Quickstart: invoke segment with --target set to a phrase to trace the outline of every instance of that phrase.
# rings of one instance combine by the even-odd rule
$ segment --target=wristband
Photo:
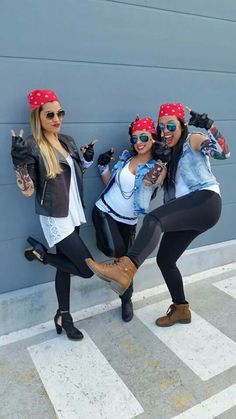
[[[108,172],[109,168],[109,164],[108,164],[104,166],[105,165],[100,165],[98,164],[97,166],[100,174],[101,176]]]

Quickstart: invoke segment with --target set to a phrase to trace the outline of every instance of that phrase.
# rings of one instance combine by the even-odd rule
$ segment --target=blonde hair
[[[39,107],[32,111],[30,120],[31,126],[31,131],[34,138],[40,150],[45,166],[48,178],[54,178],[58,175],[63,171],[61,167],[57,156],[55,150],[51,145],[45,136],[42,127],[40,117],[40,113],[43,107]]]

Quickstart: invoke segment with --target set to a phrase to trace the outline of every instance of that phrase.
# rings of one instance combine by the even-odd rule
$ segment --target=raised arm
[[[93,162],[94,156],[94,146],[97,141],[98,140],[94,139],[88,144],[83,145],[85,146],[80,147],[80,151],[81,151],[83,155],[81,159],[82,166],[84,170],[85,170],[91,166]]]
[[[193,125],[197,127],[204,128],[207,130],[207,136],[199,134],[192,134],[191,139],[191,144],[193,148],[213,158],[222,160],[230,157],[229,147],[227,142],[216,126],[213,120],[208,117],[206,113],[200,114],[193,111],[187,107],[190,113],[191,117],[189,121],[189,125]]]
[[[98,167],[99,172],[101,176],[101,178],[105,186],[108,184],[110,176],[110,173],[109,164],[111,160],[114,160],[113,156],[114,152],[114,148],[112,146],[112,148],[104,153],[100,154],[97,161]]]

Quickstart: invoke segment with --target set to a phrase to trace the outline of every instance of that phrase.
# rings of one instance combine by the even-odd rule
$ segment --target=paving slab
[[[120,301],[117,299],[74,313],[75,324],[84,331],[85,338],[80,342],[69,341],[65,335],[57,336],[52,321],[0,337],[0,419],[130,419],[136,417],[140,419],[203,419],[217,418],[224,419],[236,419],[236,332],[235,269],[226,267],[207,271],[184,278],[187,298],[193,312],[192,324],[178,325],[168,328],[158,328],[155,324],[155,318],[163,314],[171,302],[166,288],[161,285],[135,293],[133,298],[135,313],[133,320],[128,323],[122,322],[120,312]]]

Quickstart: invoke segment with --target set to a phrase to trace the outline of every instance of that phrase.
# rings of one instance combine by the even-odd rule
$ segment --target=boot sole
[[[121,285],[115,281],[111,280],[107,282],[111,283],[110,284],[111,289],[115,292],[120,296],[121,296],[125,293],[126,289],[127,288],[122,287],[122,285]]]
[[[185,320],[181,320],[174,322],[170,324],[166,324],[160,325],[162,324],[157,323],[157,320],[155,323],[157,326],[162,327],[170,327],[178,323],[183,324],[187,324],[191,323],[191,319],[187,319]]]
[[[86,262],[90,270],[95,274],[101,279],[109,283],[110,286],[113,291],[117,293],[117,294],[121,296],[125,293],[126,289],[127,288],[122,287],[118,282],[114,281],[113,280],[98,272],[97,271],[96,269],[92,267],[87,263],[87,259],[85,259]]]

